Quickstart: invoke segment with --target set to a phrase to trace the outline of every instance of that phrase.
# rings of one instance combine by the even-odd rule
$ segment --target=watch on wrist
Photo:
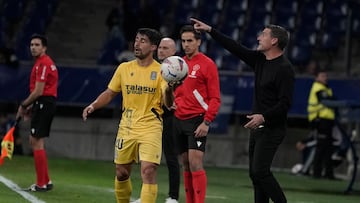
[[[204,124],[207,126],[208,126],[212,123],[209,121],[208,121],[204,120]]]

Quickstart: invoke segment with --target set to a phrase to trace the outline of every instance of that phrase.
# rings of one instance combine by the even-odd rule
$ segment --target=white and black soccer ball
[[[188,66],[184,59],[178,56],[172,56],[165,58],[161,65],[161,75],[165,81],[170,82],[176,82],[185,79],[188,74]]]
[[[299,163],[298,163],[294,165],[291,170],[292,174],[296,174],[300,173],[303,167],[303,165]]]

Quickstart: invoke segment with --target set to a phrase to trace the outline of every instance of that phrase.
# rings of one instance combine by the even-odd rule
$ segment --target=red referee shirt
[[[36,60],[31,72],[30,79],[30,92],[33,92],[35,85],[36,82],[44,82],[45,84],[44,90],[42,96],[52,96],[57,97],[58,75],[58,71],[54,63],[50,57],[45,54],[36,59]]]
[[[177,107],[175,112],[175,116],[179,119],[183,120],[188,119],[204,114],[204,120],[210,121],[210,122],[214,120],[217,114],[220,107],[220,91],[219,78],[218,71],[216,65],[210,58],[206,56],[202,53],[199,53],[190,60],[185,56],[184,59],[189,67],[188,77],[184,80],[183,84],[176,88],[174,93],[175,99],[175,103]]]

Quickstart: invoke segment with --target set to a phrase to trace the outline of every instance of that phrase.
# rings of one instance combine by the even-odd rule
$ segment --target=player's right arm
[[[110,103],[113,99],[118,93],[119,92],[115,92],[108,88],[104,91],[98,96],[96,100],[95,100],[83,110],[82,116],[84,121],[88,120],[87,119],[87,116],[93,112],[97,109],[101,108],[105,106]]]
[[[171,108],[173,105],[174,98],[173,93],[172,87],[168,86],[165,88],[164,95],[164,104],[168,109],[172,109]]]

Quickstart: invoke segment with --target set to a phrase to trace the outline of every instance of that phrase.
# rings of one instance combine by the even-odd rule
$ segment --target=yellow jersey
[[[162,117],[163,111],[162,107],[163,103],[163,98],[162,94],[166,85],[161,76],[160,71],[160,64],[154,60],[150,65],[145,67],[139,66],[136,60],[132,60],[132,61],[121,63],[117,68],[111,80],[108,85],[108,88],[115,92],[122,92],[122,116],[120,124],[120,127],[124,127],[132,129],[145,129],[150,127],[152,123],[162,122]]]

